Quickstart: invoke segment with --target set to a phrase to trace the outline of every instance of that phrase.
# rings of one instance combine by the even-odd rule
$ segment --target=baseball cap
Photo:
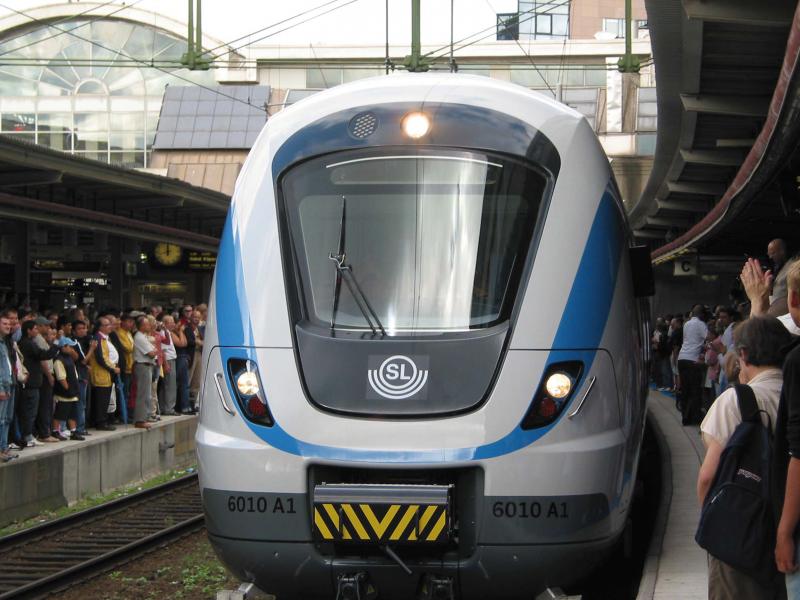
[[[63,336],[56,340],[55,345],[60,348],[62,348],[65,346],[77,346],[78,342],[70,338]]]
[[[48,319],[42,316],[39,316],[34,319],[35,324],[38,325],[49,325],[52,323]]]

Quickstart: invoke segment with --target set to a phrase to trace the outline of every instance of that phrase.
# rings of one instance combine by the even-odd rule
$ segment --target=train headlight
[[[546,380],[545,389],[552,399],[562,399],[567,397],[571,391],[572,381],[569,376],[562,372],[552,373]]]
[[[419,139],[426,135],[430,129],[430,120],[428,116],[420,112],[414,112],[405,116],[402,122],[402,129],[407,136],[413,139]]]
[[[260,391],[260,388],[258,378],[254,372],[250,371],[243,371],[237,376],[236,383],[236,387],[240,394],[247,397],[255,395]]]
[[[520,426],[525,430],[546,426],[556,421],[568,404],[583,374],[584,366],[581,361],[566,361],[549,365],[545,371],[529,408]]]
[[[232,387],[241,410],[248,420],[261,425],[270,426],[274,424],[268,405],[267,400],[261,381],[257,365],[253,361],[239,358],[230,358],[228,362],[228,373]]]

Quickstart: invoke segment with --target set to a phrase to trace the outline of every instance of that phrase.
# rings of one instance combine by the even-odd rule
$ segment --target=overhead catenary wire
[[[124,10],[130,9],[144,0],[135,0],[130,4],[124,5],[109,13],[102,14],[79,25],[72,30],[79,29],[98,21],[114,15]],[[48,41],[65,34],[67,31],[57,28],[59,32],[41,39],[35,40],[21,46],[1,52],[0,57]],[[47,22],[48,27],[52,27],[84,16],[88,14],[92,11],[97,10],[115,2],[117,0],[110,0],[98,6],[94,6],[78,14],[68,16],[53,22]],[[14,40],[29,34],[29,30],[7,39],[0,40],[0,44],[5,45]],[[31,18],[27,13],[25,18]]]
[[[228,49],[228,53],[232,53],[237,52],[246,47],[274,36],[293,28],[304,24],[312,20],[330,13],[345,7],[359,1],[360,0],[350,0],[342,4],[334,7],[314,16],[297,23],[294,23],[284,28],[261,37],[236,47]]]
[[[216,89],[203,85],[181,76],[176,73],[165,68],[160,67],[150,62],[133,57],[123,52],[119,49],[110,48],[94,40],[79,35],[70,30],[66,30],[53,26],[42,20],[32,16],[24,12],[11,8],[4,4],[0,4],[1,7],[25,17],[36,23],[47,25],[95,46],[124,57],[143,66],[154,68],[166,74],[188,83],[229,99],[257,109],[266,113],[266,108],[262,106],[258,106]]]
[[[267,30],[315,11],[340,1],[342,0],[329,0],[324,3],[291,16],[249,33],[207,50],[203,51],[200,55],[201,57],[207,54],[210,54],[222,48],[230,48],[237,42],[244,40]],[[212,60],[220,56],[224,56],[225,52],[223,54],[213,57]],[[235,50],[227,50],[226,53],[234,51]],[[316,16],[309,19],[313,20]],[[297,25],[303,24],[299,22]],[[242,48],[247,45],[239,47]],[[308,20],[302,22],[308,22]],[[249,42],[248,45],[253,42]]]
[[[563,0],[559,4],[555,4],[550,8],[536,13],[534,8],[518,13],[518,24],[526,22],[539,15],[548,14],[551,10],[568,5],[571,0]],[[497,24],[487,27],[455,41],[455,46],[473,37],[487,32],[491,32],[489,35],[468,44],[454,48],[458,50],[493,36],[496,34]],[[437,48],[423,55],[423,58],[427,58],[444,50],[449,51],[451,43]],[[525,19],[519,20],[522,15],[528,15]],[[442,56],[437,57],[442,59]]]
[[[549,91],[558,99],[558,95],[536,65],[530,52],[526,51],[519,41],[519,36],[517,35],[514,39],[521,51],[527,58],[536,71],[539,76],[545,84]],[[494,14],[496,11],[489,0],[485,0],[487,5]],[[562,65],[564,61],[565,47],[562,47],[561,59]],[[542,14],[548,11],[543,11],[539,13],[534,13],[533,18]],[[451,43],[451,61],[453,52]],[[547,9],[550,10],[557,8],[555,5],[552,9]]]

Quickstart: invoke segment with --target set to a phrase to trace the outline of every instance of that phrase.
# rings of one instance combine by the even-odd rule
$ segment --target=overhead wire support
[[[453,47],[454,33],[454,0],[451,0],[450,5],[450,55],[449,64],[450,72],[453,73],[458,71],[458,67],[454,59],[454,51]]]
[[[632,0],[625,0],[625,19],[626,23],[625,42],[625,55],[618,61],[619,71],[623,73],[639,73],[641,66],[638,57],[632,53]]]
[[[202,32],[201,9],[202,0],[188,0],[188,16],[187,23],[188,27],[187,38],[187,52],[181,57],[181,63],[190,70],[208,70],[211,61],[202,57]],[[196,1],[196,26],[194,16],[195,14],[194,7]]]
[[[384,62],[385,70],[385,74],[388,75],[391,69],[393,72],[394,66],[390,58],[389,35],[389,0],[385,0],[385,58]]]
[[[420,0],[411,0],[412,12],[412,29],[411,54],[405,58],[404,65],[409,72],[424,72],[429,70],[429,62],[422,57],[421,52],[421,13]]]

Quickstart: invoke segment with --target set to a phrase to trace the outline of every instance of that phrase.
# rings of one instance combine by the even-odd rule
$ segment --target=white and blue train
[[[361,81],[317,94],[269,119],[239,177],[219,251],[206,332],[201,416],[196,438],[208,533],[218,555],[237,576],[280,598],[481,599],[530,598],[547,586],[565,586],[586,575],[619,538],[628,518],[643,432],[648,342],[643,285],[650,263],[633,242],[607,158],[587,120],[569,108],[524,88],[480,77],[444,74],[405,74]]]

